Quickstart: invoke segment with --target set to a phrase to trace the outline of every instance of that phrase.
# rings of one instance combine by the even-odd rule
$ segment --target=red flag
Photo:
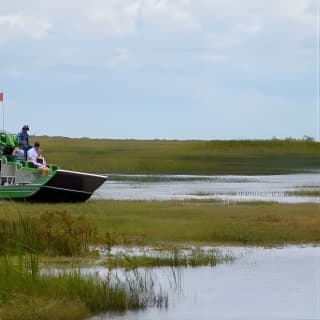
[[[0,92],[0,101],[3,102],[3,92]]]

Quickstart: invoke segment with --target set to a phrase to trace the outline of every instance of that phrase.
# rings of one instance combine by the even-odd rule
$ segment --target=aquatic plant
[[[17,319],[67,319],[82,319],[90,314],[108,311],[122,311],[139,308],[144,308],[151,303],[154,305],[167,299],[163,293],[156,294],[152,279],[137,272],[134,273],[134,277],[127,276],[124,281],[110,275],[102,279],[97,274],[91,275],[82,275],[79,270],[68,272],[51,272],[41,273],[37,257],[33,255],[20,256],[16,259],[5,257],[0,258],[0,320]]]
[[[109,269],[118,268],[124,268],[128,270],[136,269],[140,267],[164,267],[162,266],[171,267],[185,267],[208,266],[214,266],[220,263],[227,262],[231,262],[235,259],[229,254],[222,254],[221,250],[211,249],[207,250],[197,247],[190,250],[180,250],[176,248],[162,252],[158,252],[158,254],[151,254],[145,251],[142,255],[134,255],[124,252],[120,252],[113,255],[109,254],[105,263]]]

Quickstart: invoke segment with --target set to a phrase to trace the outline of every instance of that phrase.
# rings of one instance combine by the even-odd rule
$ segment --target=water
[[[173,200],[210,199],[228,202],[237,201],[268,201],[288,203],[302,203],[307,202],[320,203],[320,196],[311,196],[293,195],[292,192],[319,190],[320,186],[320,173],[309,173],[285,175],[253,176],[234,176],[230,175],[220,176],[173,175],[110,175],[108,180],[96,192],[92,198],[99,199],[128,200]]]
[[[172,268],[155,268],[151,270],[162,289],[168,292],[169,302],[168,308],[149,307],[145,310],[133,311],[121,314],[110,313],[90,318],[90,320],[150,320],[189,320],[193,319],[250,320],[256,319],[285,320],[320,320],[320,246],[310,246],[302,247],[296,246],[290,246],[283,248],[252,248],[242,247],[222,248],[238,257],[234,263],[222,264],[215,267],[180,268],[179,287],[172,286]],[[320,173],[305,173],[301,174],[265,176],[192,176],[163,175],[159,176],[145,175],[111,175],[108,180],[93,196],[97,199],[137,200],[171,200],[210,199],[228,202],[237,201],[270,201],[288,203],[320,202],[320,196],[302,196],[289,194],[297,191],[320,190]],[[98,272],[103,277],[108,271],[104,268],[95,267],[88,272]]]
[[[307,247],[290,246],[283,248],[274,248],[270,249],[241,247],[227,248],[228,252],[232,252],[239,258],[233,263],[219,265],[213,268],[209,267],[185,268],[181,269],[181,289],[174,288],[164,279],[170,277],[170,268],[157,268],[153,270],[162,286],[169,294],[169,307],[161,309],[154,307],[150,307],[145,310],[133,311],[122,314],[114,314],[110,313],[90,318],[90,320],[110,319],[115,320],[160,320],[223,319],[227,320],[274,319],[280,320],[293,319],[313,320],[320,319],[320,247],[307,246]],[[99,271],[102,277],[106,271],[101,267]],[[97,272],[97,268],[91,271]]]

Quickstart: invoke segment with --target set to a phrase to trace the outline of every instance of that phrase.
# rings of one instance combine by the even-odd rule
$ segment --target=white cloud
[[[122,48],[115,48],[112,53],[111,57],[108,58],[106,62],[106,66],[109,67],[113,68],[115,70],[120,70],[126,71],[131,70],[137,66],[138,64],[137,58],[130,52],[128,48],[120,47]]]
[[[109,0],[108,2],[96,0],[89,9],[83,6],[78,10],[78,14],[83,17],[80,27],[82,31],[86,31],[96,33],[102,33],[118,35],[134,34],[138,32],[143,32],[157,29],[156,30],[160,32],[197,31],[201,30],[201,25],[194,16],[192,10],[194,5],[192,1],[181,0],[179,1],[157,0]]]
[[[226,42],[233,42],[229,39],[233,38],[248,36],[252,36],[273,24],[284,24],[290,20],[295,27],[295,33],[298,29],[302,37],[307,33],[314,34],[315,8],[315,0],[278,0],[268,1],[246,0],[117,0],[66,1],[60,0],[53,2],[49,0],[29,0],[27,5],[18,12],[13,11],[15,7],[19,7],[19,1],[13,0],[2,5],[2,12],[8,11],[7,15],[0,16],[0,30],[3,38],[7,39],[14,34],[25,32],[35,38],[45,38],[54,25],[55,29],[64,28],[66,32],[79,32],[87,34],[102,34],[118,36],[129,35],[138,35],[151,32],[164,33],[169,37],[180,32],[184,33],[188,32],[195,33],[201,37],[205,37],[213,33],[218,37],[222,38],[229,37]]]
[[[143,2],[143,6],[141,8],[141,16],[144,21],[150,25],[161,30],[170,31],[170,32],[181,31],[201,31],[201,24],[193,12],[195,1],[184,1],[154,0],[148,0]]]
[[[37,39],[43,39],[47,37],[49,32],[52,28],[52,24],[48,21],[44,20],[40,18],[35,18],[22,13],[18,13],[14,14],[4,15],[0,16],[0,44],[6,43],[12,38],[19,36],[23,36],[32,38]]]
[[[84,17],[83,24],[80,26],[82,31],[90,32],[94,32],[119,35],[130,34],[136,32],[136,21],[138,16],[139,8],[139,1],[112,1],[104,2],[97,1],[95,6],[88,10],[84,7],[81,15],[85,16]]]

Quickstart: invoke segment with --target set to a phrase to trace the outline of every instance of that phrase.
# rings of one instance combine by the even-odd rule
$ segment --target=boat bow
[[[79,202],[87,200],[92,195],[94,191],[98,188],[107,180],[107,176],[85,173],[72,171],[62,170],[58,169],[52,177],[45,183],[41,187],[35,194],[27,199],[31,201],[52,202]]]

